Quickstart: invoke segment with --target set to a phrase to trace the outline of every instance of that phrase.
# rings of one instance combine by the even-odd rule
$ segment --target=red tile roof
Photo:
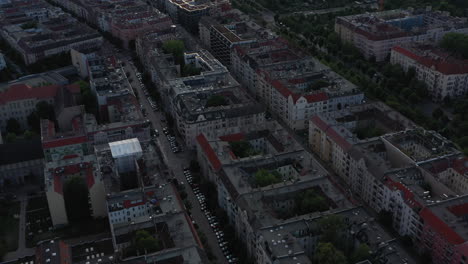
[[[93,165],[87,161],[83,163],[77,163],[70,165],[54,168],[49,171],[53,174],[54,180],[54,191],[60,194],[63,194],[63,186],[62,177],[65,175],[73,175],[78,173],[82,170],[86,170],[86,176],[85,181],[87,185],[88,189],[92,188],[95,182],[93,170]]]
[[[398,190],[402,192],[403,193],[403,197],[406,203],[406,204],[410,206],[410,208],[421,208],[422,206],[419,202],[414,199],[414,193],[406,187],[406,186],[399,182],[394,181],[391,179],[387,179],[386,184],[386,186],[393,190]]]
[[[429,68],[433,67],[437,71],[447,75],[456,74],[468,74],[468,60],[461,60],[452,58],[448,59],[448,57],[443,58],[441,57],[435,58],[435,57],[420,55],[416,54],[409,49],[401,46],[397,46],[393,48],[394,51],[399,53],[414,60],[419,63]],[[428,49],[424,49],[424,50],[432,51]]]
[[[463,204],[457,205],[447,207],[447,209],[451,212],[456,216],[458,217],[462,217],[468,215],[468,203]]]
[[[426,206],[420,213],[420,217],[424,220],[424,224],[430,228],[441,236],[445,238],[445,239],[448,243],[456,245],[461,244],[465,242],[464,239],[451,228],[428,208]]]
[[[25,84],[15,84],[11,86],[5,91],[0,93],[0,104],[5,104],[9,102],[28,99],[34,98],[41,99],[46,99],[51,98],[56,96],[58,89],[62,87],[61,85],[53,85],[38,87],[32,87]],[[78,85],[69,85],[65,87],[72,93],[79,93],[80,91]]]
[[[50,142],[43,142],[43,149],[46,149],[60,147],[68,145],[72,145],[86,143],[87,141],[87,137],[83,136],[79,136],[77,137],[65,138],[61,138],[49,141]]]
[[[461,159],[456,159],[453,164],[452,168],[459,173],[459,174],[464,175],[468,173],[468,157],[465,157]]]
[[[282,83],[281,81],[277,80],[271,80],[273,81],[268,80],[270,78],[266,78],[275,89],[284,97],[287,98],[292,97],[294,103],[295,103],[302,97],[306,99],[308,103],[310,103],[324,101],[328,100],[328,95],[324,92],[320,92],[318,93],[305,95],[297,94],[293,92]]]
[[[219,138],[220,140],[229,142],[240,141],[245,139],[245,135],[242,133],[235,133],[237,134],[233,134],[221,136]]]
[[[222,165],[219,159],[209,143],[204,134],[200,134],[196,139],[198,143],[204,152],[211,164],[213,168],[217,171],[221,169]]]
[[[313,115],[311,119],[311,122],[316,125],[319,129],[326,133],[328,137],[329,137],[345,151],[347,151],[352,148],[352,144],[350,143],[338,133],[330,126],[317,115]]]

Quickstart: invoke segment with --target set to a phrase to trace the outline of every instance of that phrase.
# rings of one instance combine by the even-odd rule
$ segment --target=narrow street
[[[139,101],[146,110],[148,114],[147,118],[152,122],[153,128],[158,130],[160,132],[160,136],[155,140],[162,153],[164,161],[169,169],[170,175],[176,178],[180,183],[184,183],[185,189],[192,207],[191,211],[192,217],[200,228],[198,229],[206,235],[208,244],[216,258],[216,263],[227,263],[227,261],[220,249],[215,235],[202,211],[193,191],[187,183],[182,170],[190,165],[189,164],[192,159],[196,159],[196,153],[191,150],[187,150],[181,139],[177,138],[178,143],[183,146],[184,151],[177,153],[173,153],[168,141],[162,132],[162,128],[166,126],[166,124],[161,122],[164,112],[157,112],[153,111],[141,87],[135,74],[135,67],[128,63],[126,63],[125,70],[130,73],[127,77],[133,80],[131,84],[138,94]]]

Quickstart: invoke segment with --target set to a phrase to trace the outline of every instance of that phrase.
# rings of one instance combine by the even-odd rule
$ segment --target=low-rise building
[[[448,12],[434,11],[429,7],[424,10],[415,9],[401,10],[392,10],[380,12],[359,14],[341,17],[337,17],[335,23],[335,32],[338,34],[342,41],[351,43],[363,53],[366,58],[375,58],[376,61],[383,61],[389,56],[392,48],[405,43],[430,41],[439,42],[445,34],[451,32],[468,33],[468,24],[466,18],[452,17]]]
[[[390,60],[392,64],[400,64],[406,73],[409,69],[414,69],[416,74],[416,78],[425,83],[430,94],[435,101],[441,101],[446,98],[456,98],[464,95],[468,93],[468,60],[462,59],[431,44],[409,44],[405,45],[400,45],[392,48]]]

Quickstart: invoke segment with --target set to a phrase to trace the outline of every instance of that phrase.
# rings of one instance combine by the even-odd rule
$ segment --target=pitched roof
[[[352,148],[352,144],[350,143],[343,137],[337,132],[334,129],[334,128],[329,125],[318,116],[320,115],[315,115],[311,117],[311,122],[316,125],[319,129],[326,133],[328,137],[329,137],[345,151],[347,151],[351,149]]]
[[[444,57],[439,56],[435,57],[431,55],[435,55],[434,54],[433,50],[428,49],[420,50],[421,52],[428,51],[430,55],[420,55],[412,51],[408,48],[397,46],[393,48],[394,51],[399,53],[414,60],[419,63],[429,68],[433,67],[437,71],[447,75],[458,74],[468,74],[468,60],[456,59],[448,56]]]
[[[51,85],[39,87],[32,87],[28,85],[24,84],[16,84],[12,85],[5,91],[0,93],[0,104],[5,104],[9,102],[15,101],[35,98],[40,99],[44,99],[51,98],[56,96],[57,92],[62,86],[60,85]],[[64,88],[67,88],[70,92],[75,94],[80,92],[79,86],[75,84],[64,86]]]
[[[428,226],[433,230],[439,234],[441,236],[445,238],[448,243],[458,245],[456,244],[461,244],[465,242],[464,239],[451,228],[428,208],[426,206],[420,213],[420,217],[424,220],[424,224]]]
[[[216,171],[220,169],[221,169],[222,165],[214,150],[213,149],[204,135],[205,134],[199,134],[196,139],[198,143],[204,152],[210,162],[212,166]]]
[[[45,149],[60,147],[68,145],[72,145],[86,143],[87,141],[87,137],[85,136],[76,136],[78,137],[61,138],[57,139],[47,142],[43,142],[42,147]]]
[[[220,140],[229,142],[240,141],[245,139],[245,135],[242,133],[235,133],[237,134],[233,134],[221,136],[219,138]]]

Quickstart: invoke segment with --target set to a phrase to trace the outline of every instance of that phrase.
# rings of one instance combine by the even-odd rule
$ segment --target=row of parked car
[[[171,134],[168,128],[169,127],[164,127],[163,130],[163,132],[166,136],[170,144],[172,152],[175,153],[177,153],[181,151],[182,150],[177,141],[174,135]]]
[[[135,75],[137,76],[139,83],[145,96],[146,96],[149,103],[151,107],[154,111],[158,111],[159,109],[159,108],[152,98],[150,96],[148,90],[144,84],[142,78],[142,74],[138,72]]]
[[[225,241],[224,234],[219,225],[217,217],[211,213],[207,207],[205,195],[202,193],[197,184],[194,183],[193,175],[189,169],[184,169],[184,175],[188,184],[191,186],[194,193],[200,205],[200,207],[217,238],[220,248],[229,263],[238,263],[238,258],[234,257],[230,249],[229,242]]]

